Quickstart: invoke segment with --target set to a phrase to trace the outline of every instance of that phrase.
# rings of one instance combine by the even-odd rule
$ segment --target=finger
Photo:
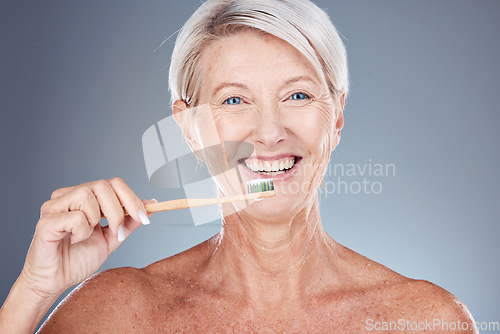
[[[57,213],[52,214],[41,219],[37,227],[37,235],[41,236],[45,241],[52,242],[58,242],[71,233],[70,241],[74,243],[86,240],[89,236],[92,228],[89,223],[84,213],[80,211],[69,211],[71,212]]]
[[[100,180],[89,183],[90,188],[92,189],[93,193],[99,204],[100,209],[104,215],[107,219],[109,226],[117,238],[118,235],[118,230],[119,226],[123,224],[124,220],[124,212],[121,204],[117,196],[109,182],[105,180]]]
[[[134,220],[139,221],[144,225],[151,224],[147,216],[143,201],[139,198],[125,182],[120,178],[115,177],[107,181],[112,187],[121,203],[130,215]]]
[[[51,199],[54,199],[59,197],[65,194],[75,188],[74,186],[70,186],[72,187],[66,187],[57,189],[51,193]]]
[[[111,230],[107,227],[103,227],[102,230],[106,240],[108,244],[108,248],[112,253],[123,241],[118,240]],[[133,218],[129,216],[125,217],[123,227],[124,225],[124,240],[133,232],[142,225],[142,223],[133,219]],[[154,199],[150,200],[142,200],[143,205],[144,204],[157,203],[158,201]],[[152,213],[148,214],[148,218],[151,217]]]
[[[72,211],[82,211],[85,215],[92,228],[99,223],[101,216],[101,210],[98,202],[92,190],[86,185],[82,185],[77,187],[68,187],[65,193],[45,203],[42,207],[42,216],[45,214],[58,213]]]
[[[129,216],[125,216],[123,225],[124,229],[124,238],[126,238],[139,227],[144,224],[140,221],[136,221],[133,217]],[[140,201],[144,204],[154,203],[158,202],[155,200],[142,200]],[[148,218],[153,214],[149,214]],[[123,240],[119,241],[120,244]]]
[[[155,199],[150,199],[152,200],[142,200],[142,201],[144,205],[149,204],[157,203],[159,202]],[[153,214],[154,213],[147,213],[148,218],[150,218]]]

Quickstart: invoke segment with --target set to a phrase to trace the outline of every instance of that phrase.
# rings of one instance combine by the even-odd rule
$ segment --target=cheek
[[[288,121],[290,128],[299,140],[301,146],[313,154],[322,156],[329,153],[328,147],[330,147],[333,135],[333,128],[334,112],[329,108],[322,108],[318,106],[310,106],[299,112],[290,113],[288,117]]]
[[[220,140],[214,118],[210,110],[210,106],[206,104],[204,105],[197,106],[195,112],[191,115],[193,115],[193,122],[196,140],[202,148],[206,148],[215,145],[220,144]]]
[[[212,172],[216,174],[232,169],[241,157],[248,156],[252,154],[254,146],[245,141],[245,135],[251,132],[251,122],[241,115],[224,113],[226,114],[217,113],[207,105],[202,108],[198,108],[195,118],[196,139],[200,149],[204,152],[204,160]]]
[[[226,113],[214,113],[214,117],[216,126],[219,134],[222,140],[229,141],[242,141],[248,138],[251,134],[253,130],[254,125],[254,121],[253,117],[254,113],[248,112],[244,113],[236,113],[232,114]]]
[[[220,144],[224,141],[242,141],[251,131],[252,122],[246,113],[238,114],[235,113],[219,112],[215,110],[208,104],[197,107],[194,123],[195,124],[196,138],[200,145],[205,148]]]

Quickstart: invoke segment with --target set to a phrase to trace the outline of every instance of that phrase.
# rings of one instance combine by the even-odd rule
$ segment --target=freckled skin
[[[210,262],[218,237],[214,237],[178,255],[155,263],[143,269],[123,268],[109,270],[99,274],[85,282],[81,288],[74,291],[45,324],[42,333],[127,333],[131,332],[152,333],[164,332],[173,333],[343,333],[375,333],[384,331],[367,331],[366,326],[367,319],[378,321],[396,321],[402,318],[417,322],[439,318],[470,323],[471,319],[463,305],[451,294],[429,282],[405,278],[383,266],[331,241],[338,251],[337,266],[342,279],[337,282],[329,282],[321,291],[301,296],[300,301],[294,304],[282,303],[270,309],[249,303],[244,294],[233,290],[230,285],[210,269]],[[404,333],[409,331],[391,331],[391,333]],[[472,331],[454,332],[452,333],[471,333]],[[435,331],[435,333],[448,333],[445,331]],[[411,331],[419,334],[424,331]]]
[[[300,191],[288,191],[286,182],[277,185],[280,196],[251,205],[244,210],[235,212],[228,205],[221,207],[225,216],[221,232],[210,239],[184,252],[152,264],[142,269],[122,268],[105,271],[87,280],[65,300],[44,324],[41,333],[383,333],[471,333],[475,331],[415,330],[369,330],[367,322],[395,322],[401,319],[412,322],[440,319],[450,322],[465,322],[472,329],[472,318],[465,305],[444,289],[426,281],[409,279],[335,242],[322,228],[316,191],[330,154],[338,143],[343,122],[342,110],[335,110],[335,105],[324,89],[312,66],[291,46],[269,35],[246,32],[217,41],[208,48],[204,57],[204,77],[200,100],[214,116],[217,135],[223,140],[248,141],[262,154],[289,152],[300,154],[302,162],[292,180],[302,187]],[[201,146],[213,139],[211,131],[200,128],[193,144]],[[226,87],[216,94],[211,93],[220,83],[228,81],[242,83],[247,87]],[[313,79],[281,86],[284,79],[299,74]],[[308,93],[315,98],[308,100],[288,99],[296,91]],[[222,102],[233,96],[240,97],[244,104],[230,105]],[[179,101],[173,107],[188,108]]]

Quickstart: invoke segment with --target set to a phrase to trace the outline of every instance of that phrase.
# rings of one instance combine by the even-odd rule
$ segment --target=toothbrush
[[[274,188],[274,184],[273,179],[258,179],[247,182],[247,194],[243,194],[225,197],[210,198],[202,199],[180,199],[148,204],[145,205],[146,213],[150,213],[195,207],[234,202],[267,198],[276,196],[276,191]],[[130,214],[125,210],[125,216]]]

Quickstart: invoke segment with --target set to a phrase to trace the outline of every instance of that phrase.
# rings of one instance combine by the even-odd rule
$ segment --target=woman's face
[[[332,151],[338,142],[343,121],[342,110],[338,111],[336,117],[334,100],[312,66],[302,54],[285,42],[271,35],[248,31],[214,41],[204,52],[201,61],[203,77],[198,106],[192,124],[196,147],[208,147],[221,142],[250,143],[253,147],[253,153],[243,150],[233,149],[227,152],[225,164],[231,166],[237,165],[243,183],[253,179],[273,178],[277,196],[253,203],[245,208],[244,212],[257,218],[271,221],[294,215],[311,201],[316,199],[316,192]],[[229,195],[239,188],[237,178],[220,177],[217,181],[224,195]],[[220,165],[223,158],[209,159],[208,164]]]

